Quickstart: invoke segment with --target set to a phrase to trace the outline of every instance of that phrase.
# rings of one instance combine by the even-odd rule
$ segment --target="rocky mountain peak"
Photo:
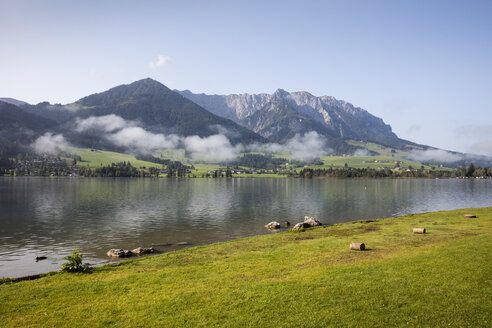
[[[291,94],[283,89],[280,88],[276,90],[272,95],[273,98],[277,97],[284,98],[291,96],[289,95]]]
[[[328,96],[317,97],[306,91],[289,92],[279,88],[272,95],[264,94],[254,95],[236,94],[220,96],[214,95],[194,94],[186,92],[179,92],[184,96],[217,115],[231,119],[255,132],[269,138],[279,140],[288,135],[287,131],[293,131],[294,127],[299,127],[302,120],[302,132],[308,132],[312,130],[331,136],[370,141],[378,141],[383,136],[390,139],[397,138],[390,126],[384,123],[382,119],[374,116],[362,109],[344,101]],[[268,131],[268,133],[262,134],[262,131]]]

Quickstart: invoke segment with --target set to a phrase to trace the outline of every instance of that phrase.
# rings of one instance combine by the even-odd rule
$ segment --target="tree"
[[[472,163],[471,162],[466,171],[466,175],[464,176],[468,177],[472,177],[475,170],[474,164]]]

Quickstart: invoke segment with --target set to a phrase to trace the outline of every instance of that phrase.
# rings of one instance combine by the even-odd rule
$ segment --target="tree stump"
[[[426,229],[424,228],[413,228],[413,233],[418,234],[424,234],[426,233]]]
[[[354,242],[350,243],[350,249],[353,250],[358,250],[360,251],[365,250],[365,245],[366,244],[357,242]]]

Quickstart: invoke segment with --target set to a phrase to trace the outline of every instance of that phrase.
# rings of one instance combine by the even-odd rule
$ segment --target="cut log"
[[[365,245],[366,244],[357,242],[354,242],[350,243],[350,249],[353,250],[361,250],[359,251],[365,250]]]
[[[476,218],[476,215],[468,214],[464,215],[465,218]]]
[[[420,234],[424,234],[426,233],[426,229],[424,228],[413,228],[413,233]]]

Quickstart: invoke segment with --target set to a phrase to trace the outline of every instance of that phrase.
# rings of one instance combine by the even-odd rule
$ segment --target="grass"
[[[348,167],[357,168],[371,168],[376,169],[384,167],[386,168],[393,169],[395,165],[394,161],[401,161],[400,166],[405,169],[409,168],[410,166],[414,169],[421,169],[422,163],[406,159],[388,156],[324,156],[321,158],[325,164],[322,166],[316,166],[313,168],[327,168],[331,167],[336,168],[343,168],[346,162]],[[425,170],[429,170],[433,167],[427,165],[423,165]],[[385,163],[374,163],[374,160],[385,161]]]
[[[392,327],[399,326],[422,327],[490,327],[492,308],[492,255],[492,207],[419,214],[395,218],[361,221],[311,229],[296,233],[290,231],[203,246],[127,262],[117,267],[99,267],[91,274],[58,273],[37,280],[0,284],[0,319],[3,327],[209,327]],[[363,241],[369,250],[361,252],[348,250],[350,241]],[[417,236],[411,232],[412,227],[425,227],[429,233]],[[477,219],[464,219],[466,213],[477,214]]]
[[[145,161],[137,160],[134,155],[127,154],[101,150],[91,151],[91,149],[85,148],[81,148],[67,147],[66,151],[72,154],[81,156],[83,161],[78,163],[79,166],[88,166],[92,168],[110,165],[113,163],[130,162],[132,166],[140,168],[141,167],[155,167],[159,168],[163,165]]]
[[[369,168],[378,169],[384,167],[392,169],[395,167],[394,161],[401,161],[400,166],[404,169],[411,167],[414,169],[421,169],[422,163],[388,155],[389,156],[324,156],[320,159],[325,163],[322,165],[308,167],[315,169],[319,168],[323,169],[334,168],[344,168],[346,162],[350,168]],[[93,151],[87,148],[78,148],[68,147],[67,151],[73,154],[80,155],[83,161],[78,163],[79,166],[88,166],[92,168],[110,165],[113,163],[125,162],[129,162],[135,167],[153,167],[162,168],[160,164],[137,160],[134,155],[99,150]],[[209,171],[218,169],[225,165],[203,163],[198,161],[194,161],[186,157],[183,149],[177,149],[175,150],[165,150],[157,151],[154,156],[180,161],[187,165],[192,165],[196,168],[190,174],[200,178]],[[284,175],[270,174],[251,174],[247,175],[234,175],[234,177],[285,177]],[[379,151],[388,153],[391,149],[374,144],[372,146],[375,150],[378,146]],[[290,155],[278,153],[273,156],[289,159]],[[424,170],[431,170],[431,166],[424,165]],[[374,163],[374,160],[385,161],[385,163]],[[304,167],[296,168],[290,168],[299,171]],[[435,169],[448,170],[450,168],[437,168]],[[372,144],[364,144],[370,149]],[[282,165],[283,168],[289,168],[283,165]],[[243,168],[251,170],[251,168]]]

